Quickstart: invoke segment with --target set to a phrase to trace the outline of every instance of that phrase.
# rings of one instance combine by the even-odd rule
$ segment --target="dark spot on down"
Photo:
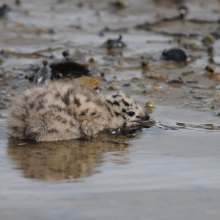
[[[80,115],[83,116],[85,116],[89,110],[90,109],[85,109],[87,110],[82,111]]]
[[[58,98],[60,97],[60,93],[58,91],[55,95],[55,98],[59,99]]]
[[[130,103],[126,102],[123,98],[122,101],[125,106],[129,106],[129,104]]]
[[[52,108],[57,110],[60,111],[60,112],[64,110],[63,108],[58,105],[50,105],[49,108]]]
[[[120,116],[120,113],[119,113],[115,111],[115,114],[117,117]]]
[[[48,130],[48,133],[58,133],[58,130],[57,130],[53,128],[53,129]]]
[[[12,129],[16,131],[19,130],[19,127],[15,126],[13,126]]]
[[[126,113],[126,111],[123,107],[122,112]]]
[[[44,108],[44,106],[42,102],[40,102],[36,109],[38,111]]]
[[[67,120],[66,119],[61,117],[62,116],[57,116],[53,119],[59,121],[64,124],[68,123],[67,122]]]
[[[113,118],[113,115],[109,107],[110,106],[105,105],[107,109]]]
[[[120,106],[120,105],[118,101],[114,101],[114,103],[112,104],[119,106]]]
[[[68,105],[70,104],[69,96],[70,98],[70,96],[73,92],[74,91],[73,88],[69,88],[66,94],[65,94],[63,99],[62,99],[65,104]]]
[[[112,105],[114,104],[109,100],[106,100],[107,102],[108,103]]]
[[[89,115],[94,116],[96,115],[96,112],[93,112]]]
[[[62,100],[67,106],[70,104],[69,96],[65,96]]]
[[[23,114],[21,115],[21,119],[24,123],[27,116]]]
[[[44,93],[40,94],[36,96],[35,100],[38,99],[42,99],[46,94],[47,93]]]
[[[75,97],[74,100],[74,104],[76,104],[79,108],[81,104],[79,99]]]
[[[34,102],[31,102],[29,105],[29,106],[32,110],[34,107]]]
[[[70,121],[69,123],[71,127],[75,127],[75,125],[73,121]]]

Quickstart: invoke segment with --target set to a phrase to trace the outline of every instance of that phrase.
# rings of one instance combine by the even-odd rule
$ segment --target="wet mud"
[[[220,157],[219,142],[220,118],[220,42],[219,16],[220,8],[219,1],[164,1],[160,0],[112,1],[89,0],[85,1],[20,1],[6,0],[0,9],[0,187],[0,219],[73,219],[120,219],[201,219],[219,219],[220,215],[219,209]],[[146,111],[159,122],[157,126],[136,131],[133,135],[103,133],[95,137],[77,140],[40,143],[16,139],[7,135],[7,123],[8,109],[21,90],[31,86],[36,75],[46,61],[52,70],[51,80],[65,80],[77,84],[82,84],[100,93],[106,93],[114,91],[123,91],[135,98],[144,106],[150,103]]]

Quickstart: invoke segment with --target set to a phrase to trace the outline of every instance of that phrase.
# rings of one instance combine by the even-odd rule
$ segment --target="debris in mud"
[[[192,70],[184,72],[180,75],[185,76],[190,75],[196,73]]]
[[[153,88],[155,91],[159,91],[160,89],[160,87],[158,86],[153,86]]]
[[[126,45],[122,40],[122,34],[121,36],[120,34],[118,39],[108,39],[107,42],[106,42],[102,45],[104,46],[108,49],[121,48],[127,47],[126,46]]]
[[[15,0],[15,4],[18,6],[22,5],[21,4],[21,0]]]
[[[117,32],[127,32],[128,30],[128,28],[127,27],[113,28],[106,27],[100,31],[99,34],[100,36],[104,36],[104,33],[107,32],[114,32],[112,33]]]
[[[48,83],[51,78],[51,71],[47,61],[43,61],[43,65],[44,65],[37,73],[34,78],[33,82],[32,83],[33,85],[42,84],[48,84]]]
[[[9,6],[7,4],[3,4],[0,8],[0,18],[5,18],[10,10]]]
[[[205,69],[206,70],[211,73],[214,73],[215,71],[215,67],[210,65],[207,65]]]
[[[148,76],[145,77],[158,80],[165,80],[169,77],[160,75],[156,76],[158,75],[152,75],[152,74]]]
[[[111,85],[107,88],[110,90],[117,90],[119,89],[115,86]]]
[[[154,22],[146,22],[143,24],[136,25],[135,28],[143,29],[146,30],[150,30],[155,26],[160,25],[166,22],[170,22],[178,20],[181,20],[185,18],[186,12],[189,10],[186,10],[186,6],[185,8],[179,8],[179,15],[172,17],[165,17],[158,20]]]
[[[210,33],[214,38],[218,40],[219,38],[220,40],[220,35],[219,31],[214,31]]]
[[[129,6],[128,2],[127,2],[123,0],[115,0],[111,2],[110,1],[110,5],[111,5],[116,8],[118,9],[122,9],[128,7]]]
[[[83,76],[85,77],[79,77],[81,78],[74,79],[74,84],[79,85],[83,85],[88,88],[94,88],[98,86],[99,85],[99,81],[96,79],[89,77]]]
[[[187,38],[183,38],[185,39],[181,39],[179,42],[180,46],[185,48],[187,49],[191,49],[195,50],[198,49],[196,50],[201,49],[199,50],[204,49],[202,46],[201,42],[195,40],[191,40]]]
[[[180,76],[179,79],[175,80],[174,78],[174,80],[170,80],[170,79],[166,82],[169,84],[183,84],[184,82],[182,78]]]
[[[90,74],[89,75],[90,70],[88,69],[88,65],[77,62],[77,61],[82,60],[81,53],[79,52],[78,51],[76,56],[76,54],[72,57],[71,58],[68,51],[64,51],[63,53],[64,59],[51,64],[50,66],[52,70],[52,78],[54,79],[69,78],[76,78],[84,76],[89,76]],[[83,61],[84,63],[84,60]]]
[[[1,54],[5,54],[5,55],[9,54],[11,55],[23,57],[30,58],[36,58],[36,59],[40,57],[42,57],[46,58],[48,57],[42,54],[37,52],[29,53],[24,53],[16,52],[8,50],[3,50],[2,49]]]
[[[139,69],[142,67],[140,66],[124,66],[114,65],[115,70],[134,70]]]
[[[92,56],[89,60],[90,63],[96,63],[98,60],[98,58],[94,56]]]
[[[0,101],[0,109],[6,109],[7,107],[7,106],[4,102]]]
[[[196,80],[190,80],[184,81],[180,76],[179,79],[170,80],[172,79],[167,80],[167,83],[170,84],[185,84],[186,85],[192,83],[198,83],[198,81]]]
[[[161,55],[160,60],[164,60],[168,61],[171,60],[177,62],[186,62],[187,58],[187,56],[185,52],[183,50],[179,49],[172,49],[168,50],[164,50]]]
[[[207,35],[203,37],[202,42],[203,44],[208,46],[209,45],[213,45],[215,40],[214,36],[210,34],[211,35]]]
[[[209,61],[210,63],[214,63],[213,56],[214,58],[214,48],[212,46],[208,46],[207,49],[207,53],[210,58]]]
[[[194,32],[190,33],[191,32],[185,33],[175,32],[159,31],[155,31],[154,29],[154,33],[164,35],[175,37],[185,37],[189,38],[193,37],[191,38],[196,37],[198,37],[202,34]]]
[[[186,20],[193,23],[204,24],[211,24],[218,23],[216,24],[220,23],[220,22],[219,18],[218,20],[208,20],[204,19],[190,18],[192,19],[188,19]]]

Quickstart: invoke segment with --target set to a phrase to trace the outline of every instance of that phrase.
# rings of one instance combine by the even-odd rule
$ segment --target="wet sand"
[[[209,63],[209,56],[203,44],[199,50],[183,48],[189,57],[194,57],[186,66],[170,62],[158,61],[163,50],[179,46],[177,38],[172,36],[173,32],[184,33],[198,33],[198,37],[191,38],[200,42],[204,36],[217,29],[219,25],[215,22],[202,24],[190,22],[189,19],[219,20],[219,1],[184,1],[190,9],[185,21],[172,21],[153,26],[152,30],[135,29],[136,25],[154,21],[163,17],[170,17],[178,15],[177,4],[167,4],[144,1],[129,2],[129,7],[119,10],[111,6],[105,1],[86,1],[82,8],[77,6],[78,1],[65,1],[61,4],[54,1],[23,1],[18,8],[12,0],[6,3],[11,7],[8,18],[0,20],[0,49],[24,53],[32,53],[37,51],[48,50],[40,53],[46,57],[31,57],[1,53],[0,57],[3,61],[0,78],[0,89],[1,101],[9,106],[19,91],[30,84],[24,76],[34,71],[23,71],[30,65],[41,66],[42,60],[47,59],[50,63],[62,58],[62,51],[68,49],[72,55],[77,49],[84,53],[87,61],[93,56],[98,57],[98,62],[89,66],[98,76],[104,72],[106,81],[99,82],[100,92],[109,92],[108,86],[113,85],[119,89],[130,94],[144,105],[149,100],[154,102],[156,107],[151,116],[160,122],[156,127],[144,130],[133,138],[127,138],[121,135],[110,136],[105,134],[91,140],[77,140],[46,143],[37,143],[25,140],[18,140],[7,136],[7,119],[8,109],[0,109],[0,219],[111,219],[192,220],[219,219],[220,169],[220,159],[219,137],[220,123],[218,114],[220,105],[218,98],[220,86],[216,75],[211,77],[204,74],[206,65],[216,66],[215,72],[220,72],[219,65]],[[119,53],[112,54],[101,45],[109,38],[117,38],[121,33],[124,41],[128,46]],[[213,46],[215,63],[220,63],[219,40],[215,39]],[[170,84],[166,81],[180,78],[186,81],[199,81],[193,84]],[[100,31],[107,26],[114,29],[127,27],[121,31],[103,32],[104,36],[100,36]],[[140,68],[140,56],[145,56],[149,64],[147,69]],[[167,80],[156,79],[149,76],[168,76]],[[162,31],[170,32],[170,35],[157,33]],[[154,90],[153,86],[158,86],[160,90]],[[187,75],[181,74],[192,71]],[[119,79],[114,81],[115,75]]]

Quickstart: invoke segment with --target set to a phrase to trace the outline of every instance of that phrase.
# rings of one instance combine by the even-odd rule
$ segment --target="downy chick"
[[[80,86],[76,86],[68,83],[60,82],[55,82],[48,85],[38,85],[29,89],[25,90],[15,102],[12,107],[8,119],[8,129],[9,135],[22,139],[33,139],[37,141],[51,141],[75,139],[85,136],[92,136],[104,130],[137,126],[143,121],[149,120],[149,116],[144,112],[141,106],[130,97],[122,93],[102,95],[98,95],[91,90]]]

